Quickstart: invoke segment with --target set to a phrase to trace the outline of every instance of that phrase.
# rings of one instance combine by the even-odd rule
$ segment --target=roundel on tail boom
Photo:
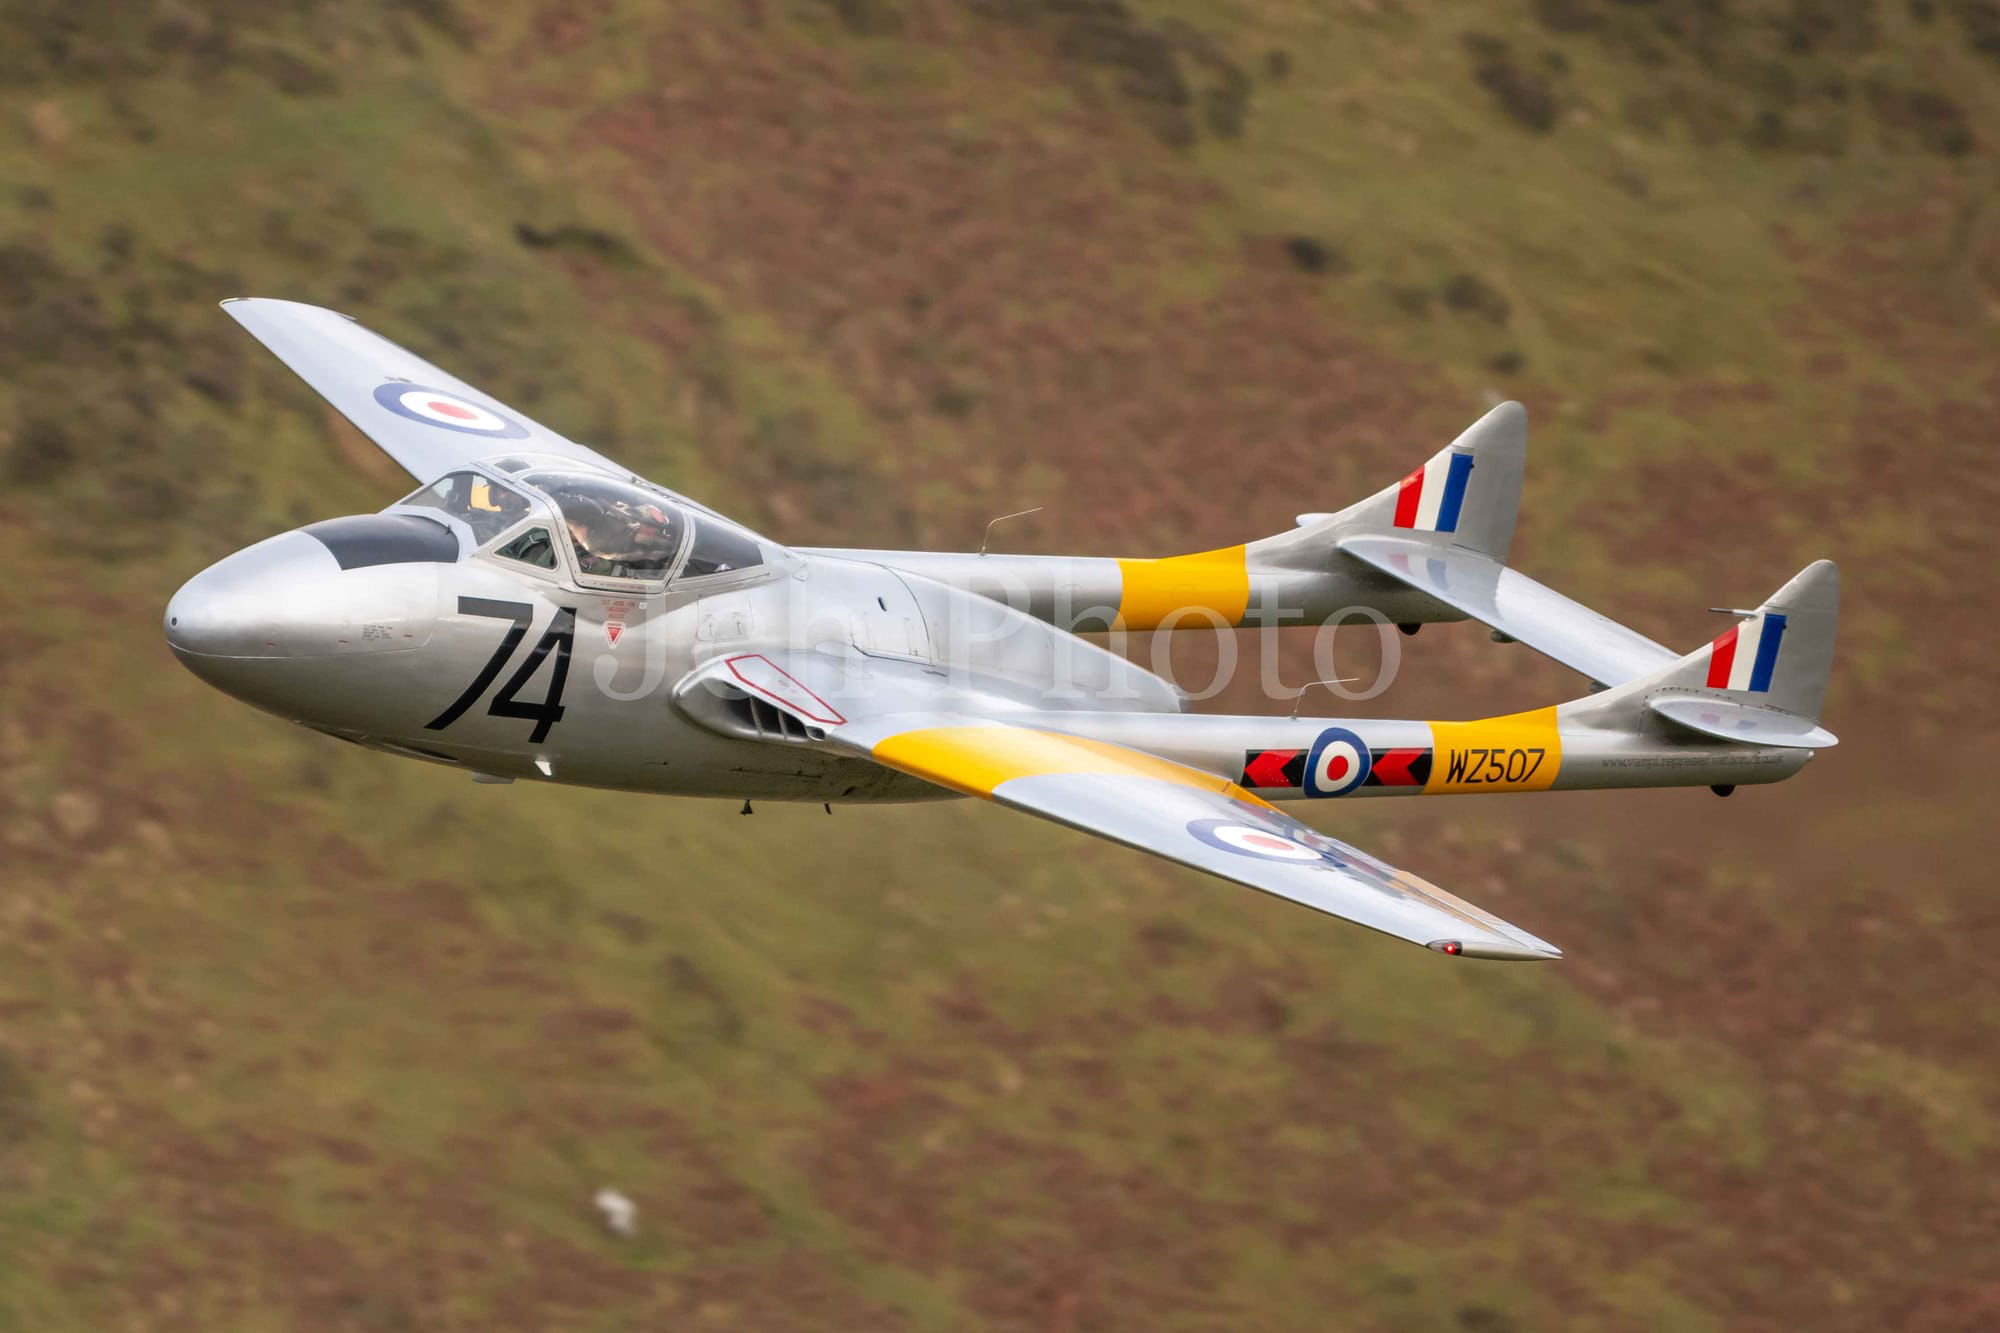
[[[1330,727],[1320,733],[1310,749],[1301,784],[1307,797],[1330,797],[1342,795],[1359,787],[1367,780],[1371,765],[1370,749],[1355,732],[1343,727]]]

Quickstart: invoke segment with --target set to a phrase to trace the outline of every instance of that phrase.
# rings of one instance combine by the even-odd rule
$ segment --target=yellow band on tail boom
[[[1212,614],[1228,626],[1241,624],[1249,603],[1249,579],[1245,546],[1236,546],[1162,559],[1118,559],[1121,576],[1120,602],[1114,628],[1129,630],[1150,630],[1186,615]]]
[[[1493,791],[1539,791],[1551,788],[1561,767],[1561,743],[1554,706],[1537,710],[1470,722],[1432,722],[1433,746],[1432,764],[1423,794]]]

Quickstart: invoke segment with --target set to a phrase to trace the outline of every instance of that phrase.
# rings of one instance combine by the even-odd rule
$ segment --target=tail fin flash
[[[1751,616],[1709,644],[1703,687],[1758,696],[1754,701],[1816,719],[1822,707],[1833,655],[1839,600],[1839,573],[1833,562],[1820,559],[1799,573]]]
[[[1436,540],[1439,544],[1464,546],[1505,563],[1518,515],[1527,441],[1527,412],[1521,404],[1509,401],[1490,410],[1446,447],[1392,486],[1332,517],[1341,521],[1344,536],[1372,532]]]
[[[1434,546],[1464,546],[1504,563],[1518,515],[1527,441],[1527,412],[1521,404],[1510,401],[1493,408],[1447,446],[1395,484],[1341,511],[1298,515],[1298,530],[1254,544],[1272,553],[1301,546],[1302,539],[1318,550],[1329,533],[1342,539],[1379,535],[1415,538]]]
[[[1746,743],[1821,748],[1835,744],[1837,739],[1818,724],[1833,658],[1839,603],[1839,570],[1831,560],[1819,560],[1806,567],[1748,616],[1710,642],[1655,674],[1581,703],[1580,712],[1632,707],[1636,703],[1676,724],[1704,734]]]

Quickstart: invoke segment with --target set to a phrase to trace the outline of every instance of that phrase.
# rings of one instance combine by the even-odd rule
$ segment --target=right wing
[[[421,482],[429,482],[465,463],[518,452],[561,455],[629,477],[630,470],[564,437],[337,312],[307,304],[264,298],[238,298],[223,303],[223,309],[353,424]]]
[[[1678,659],[1679,654],[1485,555],[1471,549],[1391,536],[1358,536],[1339,540],[1338,550],[1607,686],[1650,675]]]
[[[794,719],[798,738],[824,742],[944,787],[1013,807],[1445,953],[1504,960],[1543,960],[1561,957],[1558,949],[1429,883],[1295,821],[1223,777],[1128,747],[981,715],[979,697],[934,677],[874,662],[866,690],[843,688],[842,665],[822,654],[776,652],[713,659],[677,688],[676,695],[705,687],[754,696]]]

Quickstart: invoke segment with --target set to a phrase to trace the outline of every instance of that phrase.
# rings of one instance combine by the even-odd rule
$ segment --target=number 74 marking
[[[558,608],[557,613],[523,662],[494,697],[487,710],[490,716],[533,720],[536,724],[529,738],[531,744],[543,741],[554,724],[561,720],[565,712],[562,701],[574,640],[575,607]],[[453,724],[482,696],[512,656],[532,624],[533,608],[530,604],[471,597],[459,597],[458,613],[511,622],[498,647],[460,696],[425,728],[441,731]],[[553,651],[555,662],[548,691],[541,702],[522,701],[518,695]]]

